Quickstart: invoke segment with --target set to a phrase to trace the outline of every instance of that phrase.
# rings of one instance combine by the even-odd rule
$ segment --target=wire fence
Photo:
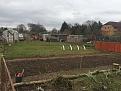
[[[3,56],[1,59],[1,91],[16,91],[13,84],[10,74],[10,72],[9,71],[5,60]]]

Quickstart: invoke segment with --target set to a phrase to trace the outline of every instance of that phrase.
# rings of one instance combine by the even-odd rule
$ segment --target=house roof
[[[17,31],[12,29],[7,29],[9,30],[2,31],[4,32],[2,33],[7,32],[12,35],[12,34],[17,33],[19,33]]]
[[[121,31],[121,22],[109,22],[103,25],[111,25],[115,28]]]

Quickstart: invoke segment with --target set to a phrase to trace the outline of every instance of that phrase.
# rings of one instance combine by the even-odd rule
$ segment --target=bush
[[[62,88],[66,90],[71,90],[72,88],[72,84],[70,80],[69,82],[69,80],[62,77],[58,77],[53,83],[54,88],[58,89],[62,89]]]
[[[102,84],[100,84],[98,83],[94,85],[92,89],[94,90],[92,91],[109,91],[108,87]]]

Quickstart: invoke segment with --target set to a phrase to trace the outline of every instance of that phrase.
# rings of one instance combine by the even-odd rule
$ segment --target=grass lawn
[[[13,46],[6,46],[6,55],[5,53],[6,58],[10,59],[19,58],[24,58],[39,57],[43,57],[58,56],[74,55],[88,55],[100,53],[101,52],[97,51],[92,47],[86,47],[86,50],[83,49],[82,45],[79,45],[80,49],[80,50],[77,49],[77,45],[75,44],[71,44],[73,48],[73,50],[71,51],[69,46],[71,45],[68,43],[51,42],[47,42],[35,41],[22,41],[24,42],[20,42],[13,44],[11,45]],[[65,50],[62,49],[62,45],[66,46],[65,47]]]

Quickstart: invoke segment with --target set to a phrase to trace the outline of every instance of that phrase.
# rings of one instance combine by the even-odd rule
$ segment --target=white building
[[[7,43],[11,43],[15,42],[19,40],[19,34],[16,30],[10,29],[3,31],[3,35],[2,35],[4,39],[5,39]]]
[[[43,41],[47,41],[50,37],[50,35],[48,34],[44,34],[42,35]]]
[[[20,34],[19,35],[19,40],[21,40],[19,41],[24,40],[24,37],[22,33]]]
[[[82,35],[71,35],[67,36],[67,42],[81,42],[86,38]]]

